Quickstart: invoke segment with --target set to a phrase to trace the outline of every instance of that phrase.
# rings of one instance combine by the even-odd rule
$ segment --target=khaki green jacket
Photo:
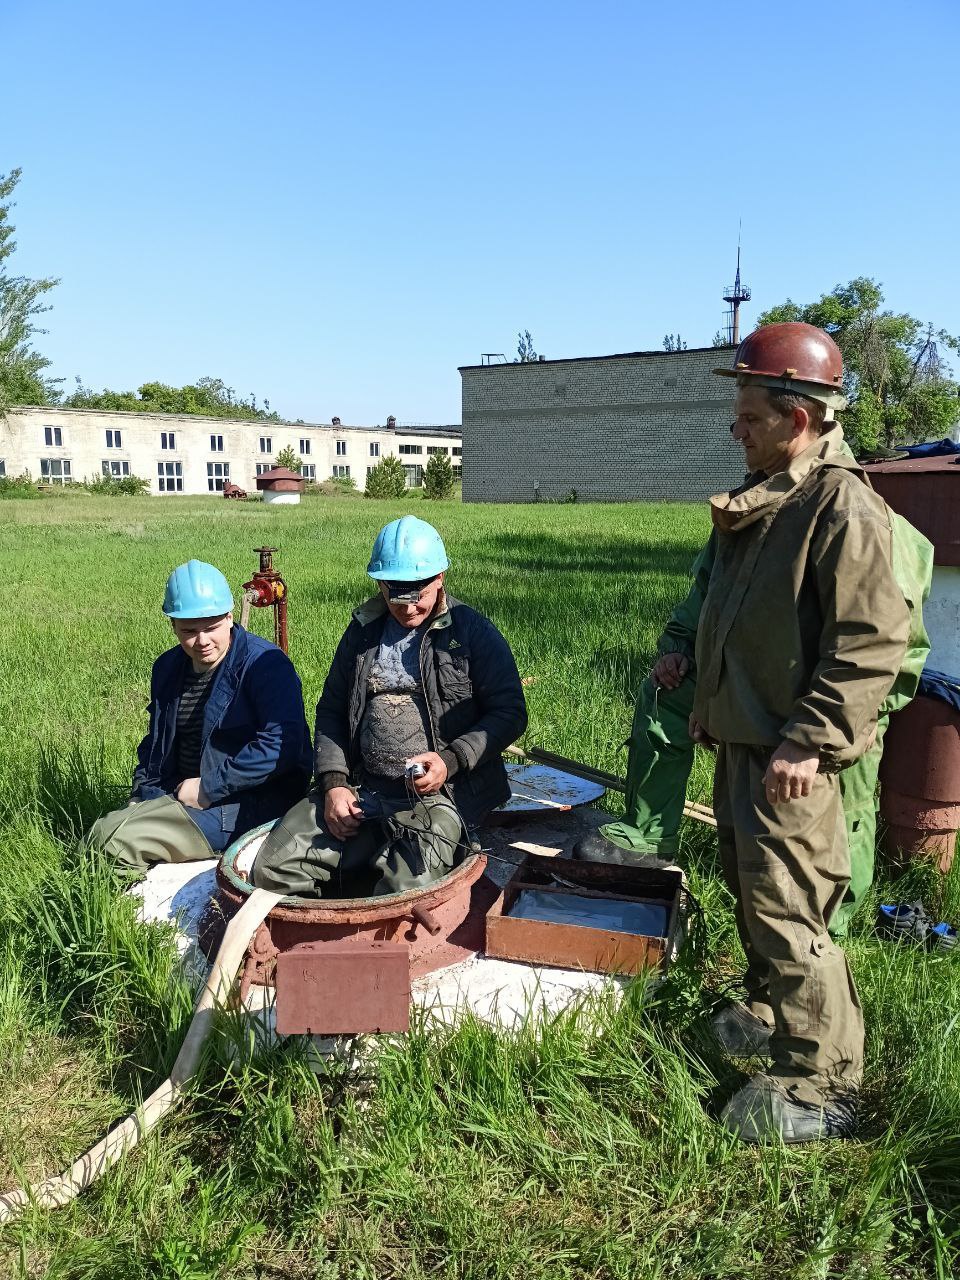
[[[892,513],[867,484],[835,425],[781,474],[751,476],[744,487],[713,499],[712,567],[698,625],[695,655],[698,670],[694,714],[710,735],[720,741],[775,746],[785,737],[820,753],[825,768],[839,768],[860,756],[871,741],[878,711],[902,666],[911,629],[908,607],[893,572]]]

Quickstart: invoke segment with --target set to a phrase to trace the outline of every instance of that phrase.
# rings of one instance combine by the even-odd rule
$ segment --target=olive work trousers
[[[810,796],[779,804],[768,803],[762,781],[772,749],[723,743],[718,746],[713,797],[722,870],[734,898],[737,927],[747,959],[746,1002],[753,1013],[775,1027],[769,1044],[774,1074],[800,1101],[818,1104],[831,1092],[859,1087],[862,1071],[864,1031],[861,1006],[846,957],[828,935],[828,924],[847,890],[850,871],[844,820],[837,775],[816,774]]]
[[[164,795],[107,813],[94,823],[87,837],[89,843],[101,846],[120,867],[144,873],[155,863],[180,863],[219,857],[197,824],[190,818],[188,809],[172,796]]]
[[[691,674],[674,690],[659,689],[650,678],[644,682],[635,710],[629,745],[624,820],[601,827],[603,835],[624,849],[675,859],[688,778],[693,765],[694,745],[687,730],[695,692],[695,679]],[[884,716],[878,724],[877,738],[870,750],[839,774],[850,861],[850,885],[829,926],[833,936],[844,936],[861,901],[873,883],[877,817],[876,793],[883,737],[888,721]]]
[[[396,893],[427,886],[446,875],[465,858],[469,846],[461,819],[454,805],[443,795],[420,797],[412,806],[404,800],[401,807],[386,801],[381,816],[364,818],[356,835],[342,841],[331,835],[323,820],[324,795],[315,790],[286,813],[263,842],[251,872],[255,886],[303,897],[365,897]]]

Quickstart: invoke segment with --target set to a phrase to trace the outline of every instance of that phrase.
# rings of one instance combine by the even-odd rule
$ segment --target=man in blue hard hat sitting
[[[354,897],[400,892],[430,884],[461,862],[470,848],[466,832],[511,795],[501,752],[525,730],[527,718],[520,678],[508,643],[488,619],[444,592],[444,574],[449,564],[441,537],[431,525],[409,515],[388,524],[376,539],[367,572],[378,584],[378,594],[357,609],[337,649],[316,711],[315,789],[285,817],[265,841],[252,871],[255,885],[305,897]]]
[[[223,574],[211,565],[192,560],[174,570],[167,583],[163,607],[179,644],[158,657],[152,671],[149,729],[139,748],[129,806],[105,815],[91,829],[89,840],[104,847],[122,866],[143,872],[150,864],[212,858],[249,829],[280,816],[306,792],[311,770],[311,752],[300,681],[290,660],[278,647],[234,624],[232,592]]]

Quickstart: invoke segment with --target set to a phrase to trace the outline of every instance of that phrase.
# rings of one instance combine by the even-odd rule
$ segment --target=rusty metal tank
[[[957,827],[960,823],[960,715],[946,703],[920,695],[890,719],[881,768],[881,812],[887,824],[887,849],[895,859],[915,857],[932,858],[943,871],[949,870],[955,852]],[[926,667],[960,678],[960,454],[868,464],[865,469],[874,488],[890,506],[923,533],[934,544],[934,569],[930,596],[924,607],[924,620],[932,645]]]
[[[352,943],[367,949],[372,942],[403,943],[409,950],[410,976],[414,978],[472,956],[482,949],[486,913],[498,890],[484,876],[486,857],[474,852],[446,876],[425,888],[387,896],[350,899],[285,898],[270,912],[250,943],[241,982],[242,999],[252,984],[273,985],[277,956],[303,944]],[[217,898],[201,922],[198,941],[207,956],[214,953],[227,923],[252,890],[247,875],[261,841],[273,824],[265,824],[236,841],[224,854],[217,871]]]

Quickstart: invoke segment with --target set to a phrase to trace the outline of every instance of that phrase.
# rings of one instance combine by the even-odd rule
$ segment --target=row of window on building
[[[41,463],[41,477],[46,483],[62,485],[73,481],[71,460],[62,458],[42,458]],[[161,462],[157,464],[157,482],[159,492],[183,492],[183,467],[181,462]],[[221,492],[230,478],[230,463],[226,461],[207,462],[208,491]],[[131,475],[130,463],[126,460],[103,459],[102,475],[119,478]],[[50,425],[43,428],[45,447],[64,448],[64,428]],[[419,464],[405,464],[404,469],[409,487],[419,487],[423,480],[423,467]],[[105,428],[105,446],[109,449],[122,449],[122,429]],[[443,454],[459,458],[463,455],[461,446],[426,446],[427,455]],[[176,451],[176,431],[161,431],[160,446],[163,451]],[[405,456],[423,456],[424,446],[419,444],[399,444],[398,453]],[[224,452],[224,436],[219,433],[210,433],[210,451],[217,454]],[[334,478],[351,478],[351,468],[348,463],[335,464],[332,473]],[[261,436],[258,443],[262,454],[273,454],[273,436]],[[305,480],[316,481],[316,464],[304,463],[301,467],[301,474]],[[348,440],[336,439],[335,444],[336,457],[346,457],[348,453]],[[312,441],[308,438],[300,438],[299,449],[301,457],[310,457]],[[368,445],[370,458],[380,459],[381,454],[380,441],[370,441]],[[269,471],[273,464],[266,462],[255,465],[257,476]],[[461,475],[462,466],[454,464],[454,475]],[[0,458],[0,475],[5,475],[5,462]],[[369,464],[366,469],[368,475],[374,468]]]
[[[158,492],[183,492],[183,464],[178,461],[158,461],[157,466]],[[43,458],[40,463],[42,481],[52,485],[70,484],[73,480],[71,459]],[[207,462],[208,491],[221,493],[230,476],[230,462]],[[131,475],[129,460],[106,460],[102,461],[102,475],[119,478]],[[409,488],[422,486],[424,467],[419,464],[405,464],[404,468]],[[350,464],[338,464],[333,467],[333,478],[351,478]],[[316,481],[316,464],[302,464],[301,474],[305,480]],[[273,468],[271,463],[258,463],[255,474],[259,476]],[[0,477],[7,475],[5,460],[0,457]],[[455,464],[453,471],[455,476],[461,477],[462,467]],[[366,469],[368,476],[375,468],[369,464]]]
[[[58,426],[45,426],[44,431],[44,446],[61,448],[64,444],[63,429]],[[107,448],[122,449],[122,430],[108,427],[105,431],[105,443]],[[451,454],[455,457],[462,456],[462,448],[458,446],[426,446],[426,455]],[[165,451],[176,451],[176,432],[163,430],[160,434],[160,448]],[[425,447],[419,444],[400,444],[397,451],[402,455],[422,455]],[[210,452],[224,452],[224,436],[213,432],[210,436]],[[272,436],[259,437],[260,453],[273,454]],[[299,443],[300,456],[310,456],[312,441],[308,438],[300,438]],[[345,457],[348,452],[348,441],[337,439],[335,443],[336,456]],[[369,457],[380,458],[380,441],[369,442]]]

